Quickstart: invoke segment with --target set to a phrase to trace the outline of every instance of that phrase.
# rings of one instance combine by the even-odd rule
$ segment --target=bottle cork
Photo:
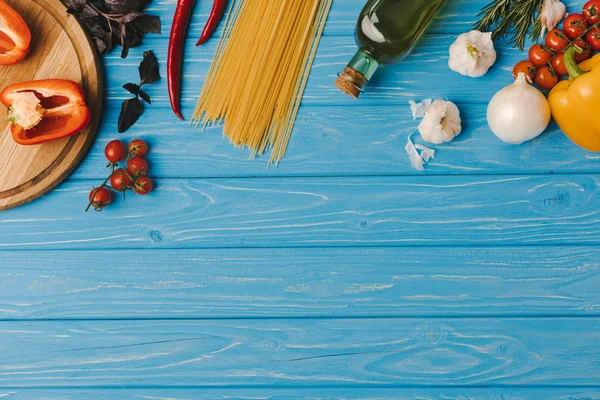
[[[354,98],[358,99],[364,86],[366,85],[367,81],[364,75],[354,69],[350,67],[346,67],[342,73],[340,73],[338,78],[335,82],[335,84],[341,91]]]

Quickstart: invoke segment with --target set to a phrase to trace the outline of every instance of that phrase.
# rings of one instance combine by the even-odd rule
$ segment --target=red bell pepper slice
[[[29,51],[31,39],[31,34],[27,25],[21,16],[3,0],[0,0],[0,65],[8,65],[17,63],[25,58]]]
[[[11,129],[13,140],[22,145],[34,145],[75,135],[86,127],[90,119],[90,112],[86,105],[83,91],[80,85],[70,80],[54,79],[31,81],[14,84],[7,87],[0,93],[0,100],[6,107],[11,107],[20,93],[32,92],[39,100],[42,111],[42,118],[38,125],[26,130],[20,125],[13,123]]]

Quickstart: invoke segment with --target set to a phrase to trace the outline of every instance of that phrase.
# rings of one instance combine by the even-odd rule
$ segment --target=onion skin
[[[487,119],[492,132],[503,141],[510,144],[520,144],[538,137],[547,127],[551,118],[551,111],[549,103],[541,92],[529,84],[524,73],[520,73],[516,81],[498,92],[489,103],[487,111]]]

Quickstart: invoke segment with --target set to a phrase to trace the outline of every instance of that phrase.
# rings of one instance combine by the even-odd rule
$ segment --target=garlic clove
[[[451,141],[460,134],[462,130],[460,114],[459,110],[455,104],[449,101],[438,99],[433,102],[427,109],[426,113],[418,128],[421,135],[424,140],[430,143],[439,144]]]
[[[543,38],[547,28],[548,32],[549,31],[555,28],[561,20],[562,20],[566,13],[566,7],[561,1],[557,0],[545,0],[539,15],[540,22],[542,26],[541,37]]]
[[[448,63],[449,67],[454,71],[466,76],[475,77],[483,76],[495,62],[497,57],[492,38],[492,32],[483,33],[475,30],[460,35],[450,47],[450,57]]]

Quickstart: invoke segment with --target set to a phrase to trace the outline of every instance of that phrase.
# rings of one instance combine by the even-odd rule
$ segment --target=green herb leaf
[[[478,22],[474,24],[475,29],[484,32],[492,31],[494,40],[504,36],[507,41],[515,47],[523,50],[528,37],[535,41],[539,38],[542,29],[539,19],[537,16],[540,10],[544,0],[493,0],[483,8],[478,16],[479,18]]]

